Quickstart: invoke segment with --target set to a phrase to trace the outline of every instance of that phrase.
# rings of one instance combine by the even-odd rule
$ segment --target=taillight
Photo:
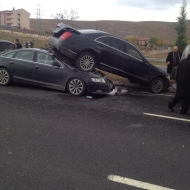
[[[71,36],[72,36],[72,33],[68,32],[66,32],[59,37],[63,40],[65,40]]]

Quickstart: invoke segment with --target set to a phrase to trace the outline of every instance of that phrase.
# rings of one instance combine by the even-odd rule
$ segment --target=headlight
[[[101,83],[105,83],[105,80],[102,78],[92,78],[90,79],[94,82]]]

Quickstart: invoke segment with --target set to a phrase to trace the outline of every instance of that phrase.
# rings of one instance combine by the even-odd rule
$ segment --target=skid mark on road
[[[160,115],[148,113],[142,113],[145,115],[156,117],[164,118],[174,120],[185,121],[190,122],[190,120],[188,119],[181,118],[166,116]]]
[[[128,178],[122,177],[115,175],[109,175],[107,178],[108,180],[119,183],[126,184],[126,185],[135,187],[147,190],[174,190],[176,189],[172,189],[156,185],[155,185],[148,183],[140,181],[135,180]]]

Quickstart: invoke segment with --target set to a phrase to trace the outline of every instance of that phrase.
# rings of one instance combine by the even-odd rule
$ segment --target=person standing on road
[[[190,104],[190,53],[189,51],[187,58],[182,60],[180,63],[178,68],[176,82],[177,80],[177,87],[176,94],[172,100],[168,104],[168,108],[172,110],[174,112],[173,107],[179,103],[182,98],[182,105],[180,113],[182,114],[186,114],[188,111]]]
[[[28,38],[28,41],[26,43],[25,48],[33,48],[34,47],[34,43],[33,43],[31,38]]]
[[[174,48],[172,52],[169,52],[169,53],[166,59],[167,67],[167,73],[170,74],[171,78],[174,78],[175,80],[175,71],[177,68],[177,67],[179,64],[182,54],[178,51],[178,47],[176,46],[174,46]]]
[[[21,49],[22,47],[23,46],[19,43],[19,39],[15,39],[15,49]]]

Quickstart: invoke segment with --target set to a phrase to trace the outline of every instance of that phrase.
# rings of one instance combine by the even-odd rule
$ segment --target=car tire
[[[150,91],[150,92],[155,93],[159,93],[163,91],[165,86],[165,84],[164,79],[160,77],[157,77],[153,79],[150,83],[148,87]]]
[[[76,61],[76,67],[80,70],[88,72],[92,71],[95,67],[96,63],[96,59],[94,55],[92,53],[88,52],[84,52],[80,55],[79,56]]]
[[[11,76],[9,71],[5,68],[0,68],[0,85],[2,86],[6,86],[10,84],[11,82]]]
[[[82,80],[77,78],[73,78],[72,80],[71,78],[67,84],[67,89],[70,94],[76,96],[82,96],[85,92],[86,89],[85,84]]]

